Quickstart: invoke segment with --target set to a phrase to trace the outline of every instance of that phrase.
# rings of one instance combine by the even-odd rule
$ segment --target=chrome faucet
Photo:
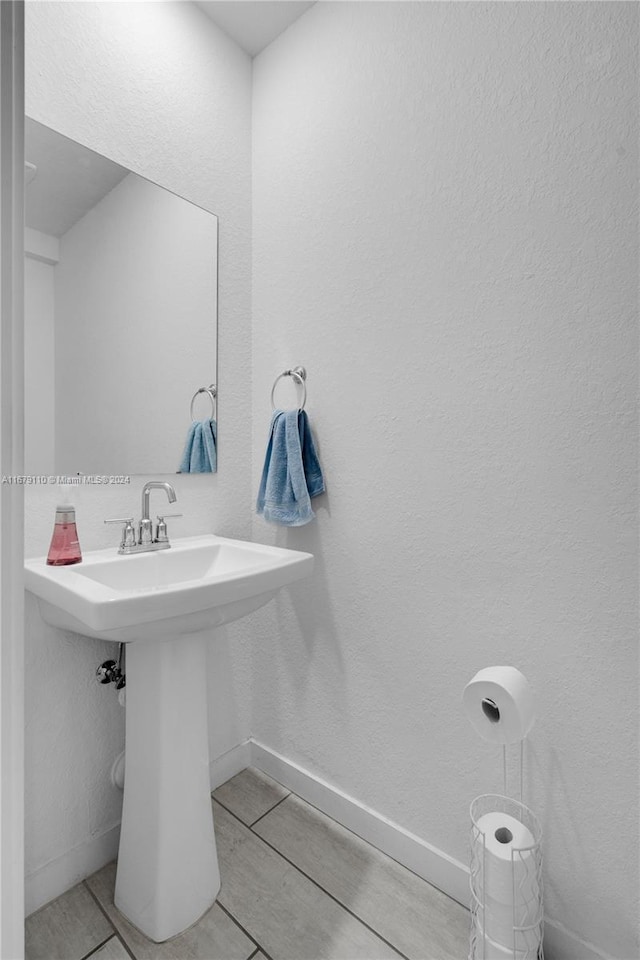
[[[170,545],[165,522],[167,518],[183,516],[180,514],[168,514],[158,515],[156,529],[154,534],[152,521],[149,516],[150,498],[151,489],[165,489],[169,503],[174,503],[177,499],[175,491],[170,483],[159,481],[148,481],[142,489],[142,516],[138,526],[137,536],[133,524],[133,517],[110,519],[103,521],[107,524],[112,523],[120,523],[124,525],[118,554],[129,554],[168,549]]]
[[[169,503],[175,502],[177,498],[173,486],[167,482],[155,481],[150,481],[144,484],[142,491],[142,517],[139,524],[138,544],[141,545],[145,544],[150,545],[154,543],[152,526],[152,522],[149,516],[150,498],[150,491],[153,489],[164,489],[168,497]],[[165,538],[160,541],[155,541],[163,544],[165,548],[169,546],[168,537],[166,537],[166,525],[165,527]],[[164,517],[159,517],[158,520],[164,522]]]

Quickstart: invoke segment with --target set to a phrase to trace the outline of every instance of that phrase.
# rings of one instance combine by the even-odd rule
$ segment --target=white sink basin
[[[283,586],[310,574],[314,562],[311,554],[209,535],[174,540],[169,550],[120,557],[113,548],[86,554],[81,563],[65,567],[47,566],[44,557],[25,563],[25,585],[38,599],[43,619],[55,626],[88,636],[121,642],[149,639],[161,640],[214,627],[236,619],[262,606]]]
[[[43,618],[54,626],[90,637],[128,643],[126,658],[126,748],[124,800],[114,904],[145,935],[158,943],[178,935],[198,920],[213,904],[220,886],[210,795],[206,648],[217,627],[259,608],[284,586],[312,573],[314,557],[310,554],[209,535],[175,540],[170,549],[121,557],[112,549],[85,554],[82,563],[64,567],[47,566],[44,558],[25,562],[25,585],[37,598]],[[96,686],[96,696],[112,692]]]

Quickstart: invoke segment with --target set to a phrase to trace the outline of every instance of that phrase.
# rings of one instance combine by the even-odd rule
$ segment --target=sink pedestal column
[[[195,633],[167,641],[135,641],[126,645],[126,755],[123,811],[114,904],[147,937],[159,943],[180,933],[198,920],[214,902],[220,887],[210,794],[206,670],[206,636]]]

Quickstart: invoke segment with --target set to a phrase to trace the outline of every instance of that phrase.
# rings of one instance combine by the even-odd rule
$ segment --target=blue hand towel
[[[190,426],[181,462],[177,473],[202,473],[217,472],[217,450],[216,446],[217,430],[216,420],[211,419],[200,421],[194,421]]]
[[[296,410],[286,411],[276,410],[271,418],[270,433],[257,502],[257,512],[270,522],[290,526],[299,526],[310,522],[315,516],[310,503],[311,498],[323,493],[325,488],[322,472],[315,449],[306,412]]]

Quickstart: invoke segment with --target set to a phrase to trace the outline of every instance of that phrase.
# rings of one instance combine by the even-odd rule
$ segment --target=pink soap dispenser
[[[47,560],[47,565],[68,565],[81,562],[82,558],[75,520],[75,509],[71,504],[57,505],[55,523]]]

